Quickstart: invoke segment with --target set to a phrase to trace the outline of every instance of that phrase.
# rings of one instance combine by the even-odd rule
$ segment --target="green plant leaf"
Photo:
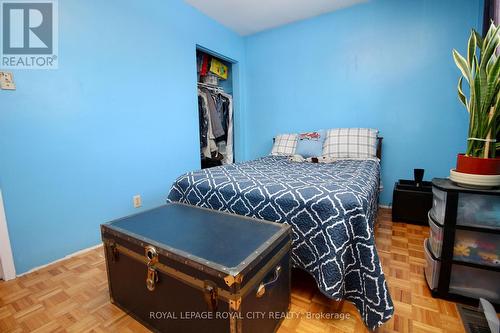
[[[496,26],[492,21],[489,31],[484,39],[473,29],[468,41],[467,50],[467,60],[455,50],[453,50],[453,58],[462,75],[459,79],[457,87],[459,100],[464,104],[469,114],[469,126],[468,133],[469,137],[484,139],[489,136],[493,138],[500,136],[500,56],[497,56],[497,51],[500,46],[500,26]],[[470,156],[483,157],[486,147],[490,147],[488,157],[492,157],[496,156],[496,145],[482,141],[472,140],[467,141],[467,148],[466,153]],[[469,85],[469,96],[467,97],[463,89],[463,83],[464,77]]]
[[[486,72],[487,72],[489,76],[489,74],[492,68],[495,64],[498,59],[494,52],[488,62],[486,68]]]
[[[468,109],[466,96],[465,95],[463,92],[462,86],[463,76],[461,76],[458,82],[458,88],[457,86],[459,99],[460,100],[467,110],[469,112],[470,112]]]
[[[467,82],[471,83],[472,82],[472,78],[470,70],[466,60],[454,49],[453,52],[453,57],[456,65],[460,70],[467,81]]]
[[[498,33],[500,29],[500,24],[497,28],[493,23],[490,28],[491,30],[493,27],[493,31],[489,39],[487,35],[487,38],[485,40],[485,44],[481,54],[481,62],[480,67],[484,69],[486,68],[486,66],[492,55],[497,48],[500,42],[500,38],[498,35]]]
[[[489,25],[488,31],[484,39],[482,44],[483,48],[488,44],[489,40],[490,40],[493,33],[496,28],[493,20],[490,21],[490,27]]]
[[[470,68],[472,69],[473,67],[473,60],[475,56],[476,48],[476,43],[475,34],[472,32],[469,38],[468,43],[468,48],[467,59],[469,67]]]
[[[473,33],[475,36],[476,42],[479,49],[482,49],[483,47],[483,39],[481,35],[474,29],[473,28]]]

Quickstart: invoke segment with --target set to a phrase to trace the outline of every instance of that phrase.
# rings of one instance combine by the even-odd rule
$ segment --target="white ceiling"
[[[248,35],[296,21],[302,20],[356,4],[368,0],[184,0],[205,14],[231,29],[242,35]]]

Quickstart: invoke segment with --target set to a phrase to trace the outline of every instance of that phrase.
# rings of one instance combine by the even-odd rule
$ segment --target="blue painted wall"
[[[451,57],[452,47],[464,53],[470,28],[481,26],[483,4],[481,0],[373,0],[346,9],[251,36],[246,39],[247,79],[247,159],[267,154],[270,150],[273,136],[281,132],[293,132],[338,127],[368,127],[379,128],[384,139],[382,176],[385,187],[381,197],[381,203],[388,204],[392,201],[392,187],[397,178],[413,178],[413,167],[426,168],[426,178],[447,176],[454,165],[457,153],[465,149],[467,122],[467,114],[457,99],[456,86],[459,74]]]
[[[240,37],[179,0],[107,0],[59,0],[60,69],[53,71],[15,71],[16,92],[0,92],[0,179],[17,271],[21,273],[79,250],[99,243],[99,223],[138,211],[132,208],[132,195],[142,194],[143,209],[162,204],[174,178],[186,171],[199,168],[195,58],[196,43],[239,62],[233,68],[235,105],[236,160],[255,158],[270,153],[272,136],[280,132],[299,131],[333,127],[363,126],[380,128],[384,138],[383,178],[386,188],[382,197],[382,203],[390,203],[392,184],[397,178],[410,177],[413,167],[426,167],[428,176],[445,176],[454,163],[455,154],[465,148],[466,114],[457,101],[455,87],[458,74],[451,59],[451,48],[456,47],[463,52],[470,27],[480,25],[482,0],[430,1],[375,0],[330,14],[245,38]]]
[[[243,112],[244,39],[179,0],[126,0],[65,0],[59,2],[59,33],[60,67],[54,71],[14,71],[17,92],[0,91],[0,186],[2,190],[17,272],[21,273],[100,242],[99,223],[139,211],[132,207],[132,195],[142,194],[144,209],[164,203],[170,186],[177,175],[200,167],[196,86],[196,43],[238,61],[234,71],[237,135],[242,133],[239,119]],[[244,153],[242,141],[238,135],[236,152]]]

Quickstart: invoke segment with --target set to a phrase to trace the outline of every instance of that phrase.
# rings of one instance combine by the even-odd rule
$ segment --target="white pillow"
[[[323,147],[323,155],[336,158],[371,158],[376,157],[378,130],[365,128],[340,128],[336,129],[330,129],[327,134]]]
[[[272,150],[270,155],[282,155],[289,156],[294,155],[296,149],[297,143],[297,134],[281,134],[276,136]]]

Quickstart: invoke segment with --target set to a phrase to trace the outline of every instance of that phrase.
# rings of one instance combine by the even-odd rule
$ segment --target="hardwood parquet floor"
[[[147,329],[109,302],[104,257],[102,248],[98,248],[85,253],[57,263],[37,271],[7,282],[0,281],[0,333],[38,332],[149,332]],[[376,242],[388,284],[395,306],[395,316],[377,331],[382,332],[434,332],[464,332],[455,304],[447,301],[432,298],[424,280],[423,270],[425,263],[423,240],[429,235],[427,227],[392,222],[390,210],[380,209],[376,230]],[[278,332],[282,333],[335,332],[367,332],[355,307],[347,301],[336,302],[328,299],[318,291],[312,279],[307,274],[294,270],[293,280],[291,313],[302,314],[285,319]],[[343,313],[344,319],[320,318],[321,313]]]

